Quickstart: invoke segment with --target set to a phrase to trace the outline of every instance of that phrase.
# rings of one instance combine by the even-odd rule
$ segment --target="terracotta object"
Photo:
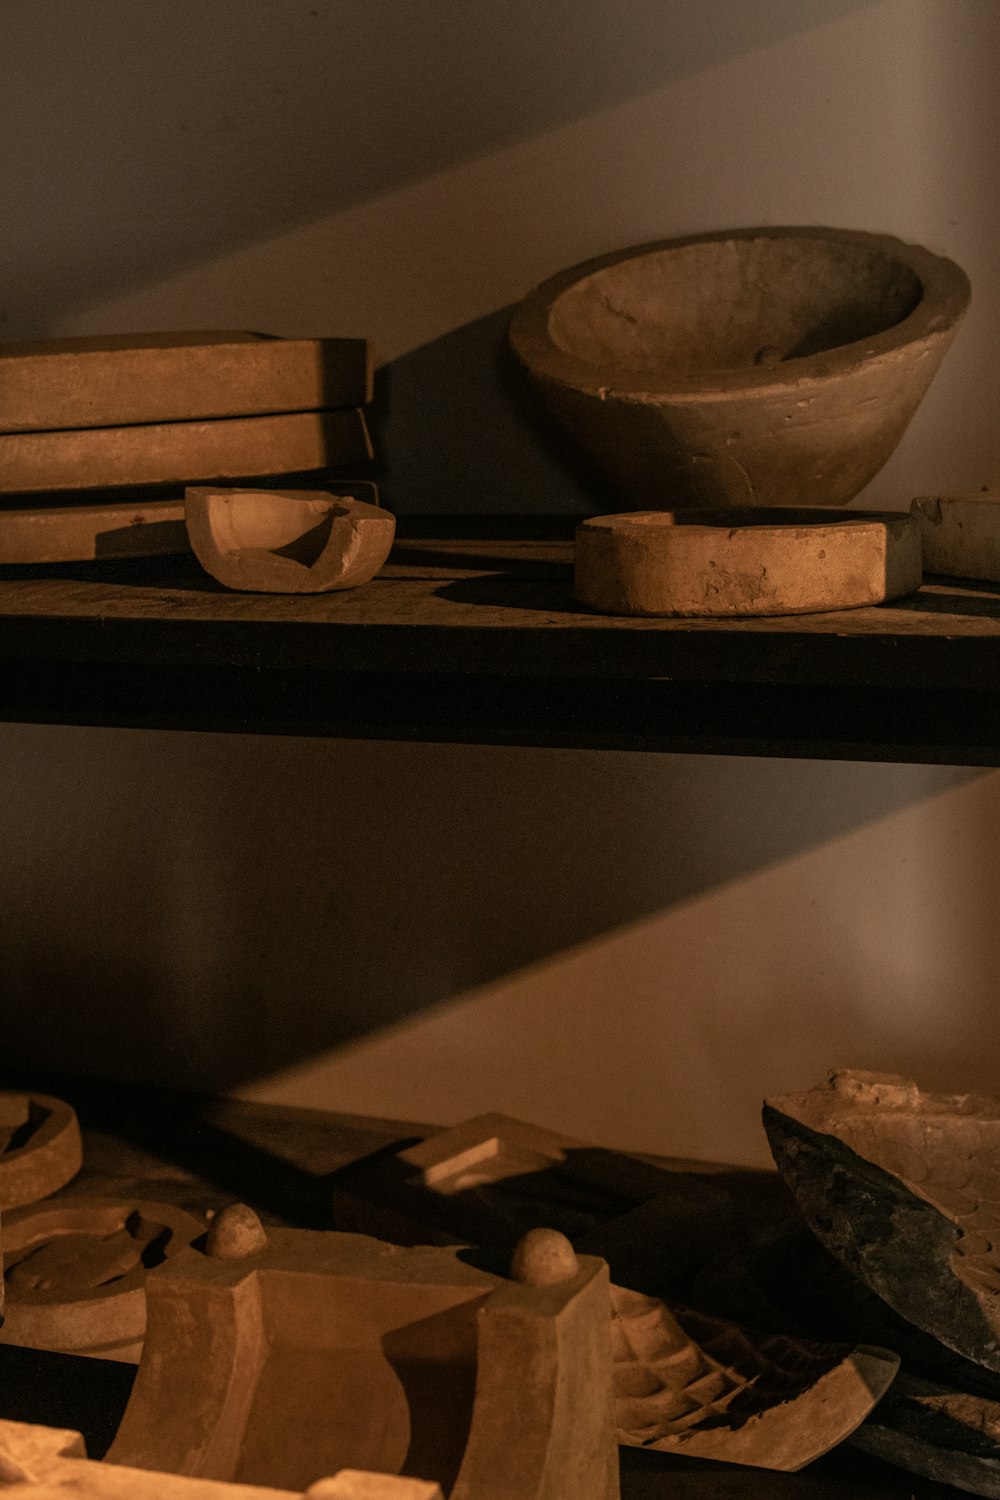
[[[366,461],[372,451],[362,411],[343,409],[219,419],[0,435],[0,493],[20,493],[207,481],[294,473]]]
[[[357,1467],[433,1480],[454,1500],[611,1500],[618,1496],[617,1460],[611,1423],[610,1308],[606,1265],[586,1258],[567,1279],[555,1282],[529,1274],[539,1258],[529,1248],[522,1257],[525,1282],[510,1282],[475,1267],[461,1252],[431,1248],[404,1250],[361,1236],[276,1229],[263,1232],[242,1207],[223,1210],[204,1249],[191,1248],[153,1271],[147,1280],[148,1330],[136,1386],[107,1460],[129,1466],[301,1489],[315,1473]]]
[[[918,589],[922,579],[920,532],[914,518],[908,515],[843,512],[834,517],[824,510],[639,511],[587,519],[576,530],[575,593],[580,602],[604,614],[620,615],[721,617],[796,614],[879,604]]]
[[[103,427],[360,406],[372,398],[370,346],[363,339],[284,339],[243,332],[191,332],[83,337],[0,344],[0,432]]]
[[[612,1284],[615,1423],[618,1443],[774,1469],[796,1470],[845,1439],[862,1422],[891,1383],[900,1361],[886,1350],[757,1333]],[[388,1222],[381,1214],[413,1212],[429,1225],[472,1235],[490,1246],[503,1245],[531,1219],[561,1218],[584,1246],[609,1258],[616,1282],[634,1270],[649,1284],[656,1264],[662,1281],[679,1279],[718,1251],[720,1242],[739,1240],[724,1194],[684,1173],[671,1173],[616,1152],[595,1152],[566,1137],[496,1113],[473,1119],[399,1152],[395,1176],[384,1171],[345,1173],[334,1203],[338,1218],[351,1205],[342,1183],[371,1192],[380,1228]],[[563,1237],[536,1228],[520,1241],[521,1248],[536,1242],[539,1267],[553,1263],[557,1275]],[[674,1180],[687,1178],[689,1192],[672,1193]]]
[[[0,506],[0,564],[40,564],[108,558],[161,556],[189,552],[182,499],[138,500],[92,505],[54,505],[27,507]]]
[[[33,1203],[62,1187],[76,1175],[82,1164],[82,1145],[76,1114],[68,1104],[49,1096],[0,1091],[0,1212]]]
[[[920,526],[925,571],[929,573],[1000,582],[1000,493],[981,493],[965,496],[939,496],[918,498],[911,503],[911,511]]]
[[[748,228],[640,245],[589,261],[553,276],[524,300],[511,321],[510,343],[551,412],[627,503],[637,506],[843,505],[859,492],[887,460],[916,410],[966,311],[969,281],[955,263],[893,238],[835,228]]]
[[[277,490],[189,487],[186,492],[186,524],[191,547],[203,568],[229,589],[274,593],[315,593],[353,588],[368,582],[383,565],[391,549],[395,528],[394,516],[379,506],[324,490]]]
[[[663,1302],[613,1286],[613,1342],[615,1365],[615,1414],[619,1443],[784,1471],[797,1471],[841,1442],[859,1426],[888,1390],[898,1369],[898,1358],[885,1350],[863,1346],[826,1345],[775,1335],[760,1335],[686,1309],[668,1308]]]
[[[52,1500],[65,1491],[68,1500],[292,1500],[292,1492],[142,1470],[88,1461],[80,1433],[10,1421],[0,1420],[0,1490],[8,1490],[19,1500]],[[432,1483],[358,1471],[345,1471],[314,1481],[304,1493],[308,1500],[443,1500],[440,1488]]]
[[[843,1071],[814,1091],[767,1100],[763,1117],[773,1155],[810,1227],[829,1250],[902,1316],[965,1357],[1000,1372],[1000,1103],[975,1097],[923,1094],[912,1081],[893,1075]]]
[[[150,1268],[182,1250],[206,1229],[202,1220],[174,1206],[134,1199],[122,1200],[77,1195],[6,1214],[3,1225],[5,1262],[6,1318],[0,1333],[1,1343],[136,1362],[140,1358],[146,1323],[145,1279]]]

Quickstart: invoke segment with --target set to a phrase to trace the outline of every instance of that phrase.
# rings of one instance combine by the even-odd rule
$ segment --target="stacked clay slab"
[[[153,555],[187,550],[183,497],[184,485],[252,480],[267,483],[300,474],[356,474],[372,455],[363,409],[371,394],[371,351],[365,339],[285,339],[244,332],[208,332],[74,338],[0,345],[0,562],[41,562],[118,555]]]

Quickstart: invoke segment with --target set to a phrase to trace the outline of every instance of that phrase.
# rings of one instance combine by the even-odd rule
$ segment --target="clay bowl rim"
[[[581,262],[546,279],[520,302],[511,319],[508,341],[530,374],[593,397],[641,404],[722,402],[749,395],[778,394],[809,383],[822,384],[883,362],[924,338],[951,336],[964,316],[972,294],[967,274],[951,259],[891,235],[818,226],[784,225],[722,230],[642,243]],[[626,366],[599,365],[564,350],[549,334],[549,315],[558,298],[576,283],[613,266],[659,252],[718,242],[793,238],[831,241],[879,251],[903,264],[919,279],[923,292],[915,308],[905,318],[872,336],[769,366],[733,366],[684,377],[680,372],[650,391],[651,372],[640,375]],[[635,388],[641,378],[646,389]]]

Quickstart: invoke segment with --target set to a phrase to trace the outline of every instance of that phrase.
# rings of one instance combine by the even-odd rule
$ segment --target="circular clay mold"
[[[0,1090],[0,1213],[36,1202],[61,1188],[77,1174],[82,1164],[82,1144],[77,1118],[72,1108],[64,1101],[44,1095]]]
[[[6,1306],[0,1341],[30,1347],[131,1361],[139,1359],[146,1326],[145,1278],[149,1270],[187,1246],[206,1230],[203,1220],[173,1205],[135,1200],[80,1196],[20,1210],[3,1218]]]
[[[578,600],[598,612],[613,615],[716,618],[797,614],[875,605],[911,592],[921,584],[920,534],[915,519],[905,513],[830,512],[825,510],[695,510],[630,512],[587,519],[576,530],[575,591]]]

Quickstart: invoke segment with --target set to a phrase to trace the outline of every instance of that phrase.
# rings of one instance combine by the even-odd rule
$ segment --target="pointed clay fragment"
[[[616,1421],[619,1443],[777,1470],[796,1471],[835,1446],[857,1428],[891,1385],[899,1360],[884,1349],[823,1344],[755,1332],[613,1286],[613,1337]]]
[[[374,504],[320,490],[268,490],[189,487],[186,492],[186,525],[191,546],[203,568],[227,588],[257,592],[288,593],[326,592],[356,587],[370,581],[389,555],[395,531],[394,515]]]
[[[905,1078],[844,1070],[813,1091],[771,1099],[765,1104],[764,1121],[773,1155],[812,1230],[838,1258],[901,1315],[964,1356],[992,1370],[1000,1370],[1000,1103],[976,1097],[925,1094]]]

